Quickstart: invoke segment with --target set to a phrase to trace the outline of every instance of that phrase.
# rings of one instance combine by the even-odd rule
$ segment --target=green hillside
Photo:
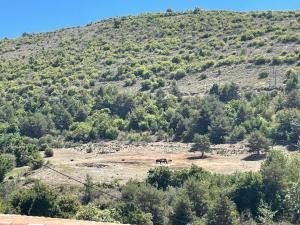
[[[143,225],[253,225],[257,224],[276,225],[300,224],[300,159],[298,151],[300,144],[300,11],[280,12],[251,12],[205,11],[197,9],[179,14],[169,10],[165,13],[123,17],[105,20],[82,27],[64,29],[53,32],[34,34],[26,33],[16,40],[4,39],[0,41],[0,213],[66,218]],[[124,155],[104,151],[100,152],[114,155],[115,159],[107,160],[92,149],[93,143],[66,150],[72,156],[62,154],[62,149],[53,150],[53,148],[67,147],[90,142],[100,142],[108,148],[115,147],[105,140],[121,140],[124,146],[129,142],[193,142],[181,150],[173,143],[167,143],[172,147],[163,149],[163,143],[157,143],[161,151],[152,151],[149,145],[138,145],[157,159],[150,158],[137,150],[114,148]],[[220,170],[233,164],[228,163],[234,157],[234,164],[239,164],[251,172],[238,172],[226,175],[209,172],[195,165],[188,168],[196,159],[200,166],[204,160]],[[139,180],[137,175],[130,177],[133,170],[142,170],[143,161],[152,166],[144,180]],[[87,175],[85,181],[82,173],[91,173],[92,167],[108,179],[101,183]],[[115,168],[125,171],[129,182],[121,184],[113,175],[118,173]],[[256,172],[246,166],[258,160],[262,167]],[[224,167],[220,167],[220,161],[214,160],[222,154]],[[187,147],[191,152],[200,151],[201,155],[187,153]],[[130,153],[135,156],[129,159],[123,156]],[[66,185],[60,185],[60,179],[64,179]],[[54,162],[55,156],[62,160]],[[49,182],[49,187],[40,181]],[[122,146],[116,141],[115,146]]]
[[[23,153],[35,154],[37,145],[42,151],[47,145],[62,146],[66,141],[77,142],[86,142],[104,139],[118,139],[135,141],[170,140],[191,142],[196,134],[207,135],[212,143],[240,142],[253,132],[259,132],[274,143],[288,145],[297,145],[299,138],[300,104],[299,99],[300,27],[300,12],[256,12],[244,13],[221,11],[204,11],[196,9],[182,13],[176,13],[169,10],[165,13],[123,17],[92,23],[84,27],[64,29],[53,32],[37,34],[24,34],[16,40],[3,39],[0,43],[0,145],[2,152],[19,154],[11,147],[23,143],[25,149],[17,150]],[[18,155],[17,165],[26,165],[31,160]]]

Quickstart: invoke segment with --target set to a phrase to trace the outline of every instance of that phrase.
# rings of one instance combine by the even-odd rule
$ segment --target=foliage
[[[248,142],[249,151],[252,152],[256,152],[259,156],[260,152],[261,151],[265,151],[269,150],[270,142],[267,138],[264,137],[262,133],[258,131],[255,131],[249,135]]]
[[[210,142],[208,137],[203,135],[196,134],[193,140],[194,143],[193,144],[190,150],[190,151],[194,152],[197,151],[201,151],[202,155],[202,159],[204,157],[204,153],[210,151]]]
[[[6,154],[2,154],[1,156],[0,154],[0,181],[1,183],[4,179],[6,174],[10,171],[15,167],[15,160],[14,156]]]

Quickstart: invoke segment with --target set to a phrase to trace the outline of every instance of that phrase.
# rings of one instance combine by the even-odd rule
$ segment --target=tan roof
[[[54,225],[115,225],[117,224],[107,223],[102,223],[86,221],[70,220],[63,219],[59,219],[40,217],[33,217],[14,215],[0,215],[0,225],[15,225],[13,224],[20,225],[35,224]]]

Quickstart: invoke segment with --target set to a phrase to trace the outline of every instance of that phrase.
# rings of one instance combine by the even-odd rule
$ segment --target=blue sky
[[[164,12],[167,8],[171,8],[176,11],[181,11],[198,7],[206,9],[222,9],[239,11],[262,10],[285,10],[300,9],[300,0],[0,0],[0,39],[5,37],[14,38],[19,36],[24,32],[40,32],[51,31],[60,28],[84,25],[90,22],[115,16],[134,15],[145,12]]]

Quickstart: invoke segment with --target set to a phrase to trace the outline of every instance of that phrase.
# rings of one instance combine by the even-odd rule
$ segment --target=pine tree
[[[238,221],[238,214],[236,210],[236,208],[233,202],[226,196],[222,195],[217,201],[215,207],[209,212],[208,217],[208,225],[235,225],[239,224]]]

